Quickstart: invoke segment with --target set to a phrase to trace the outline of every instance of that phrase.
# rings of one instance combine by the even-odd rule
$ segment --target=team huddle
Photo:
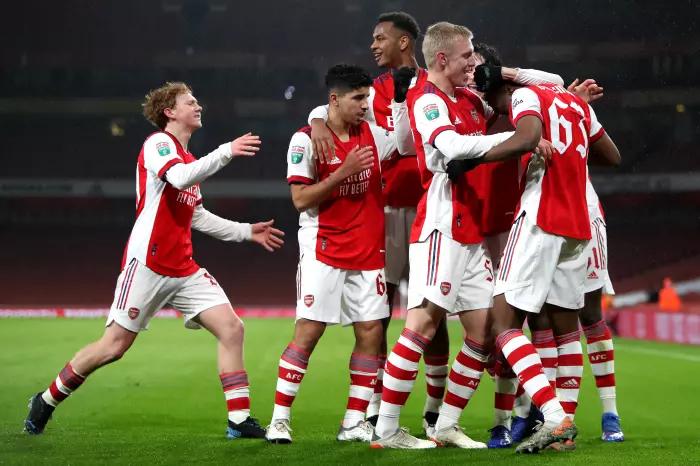
[[[375,79],[359,66],[335,65],[325,74],[329,103],[311,110],[308,124],[292,135],[287,156],[287,177],[294,206],[300,212],[296,315],[293,338],[280,357],[272,418],[266,430],[250,414],[249,386],[242,355],[243,326],[216,280],[192,259],[191,227],[224,241],[253,240],[272,252],[283,245],[282,234],[270,221],[246,225],[221,218],[204,209],[198,184],[221,169],[235,156],[253,156],[260,148],[260,138],[249,133],[198,159],[186,149],[192,133],[201,127],[201,108],[184,83],[169,83],[147,95],[143,113],[159,130],[145,141],[137,165],[137,220],[127,245],[104,337],[80,350],[45,391],[32,396],[25,431],[41,434],[56,406],[78,388],[93,370],[121,358],[158,310],[169,304],[182,312],[188,328],[204,327],[218,339],[219,374],[228,410],[228,438],[264,438],[273,443],[292,443],[291,410],[316,346],[328,324],[353,325],[355,341],[349,360],[350,384],[347,406],[336,440],[368,442],[371,448],[423,449],[449,445],[461,448],[510,448],[517,442],[516,452],[533,454],[543,449],[573,450],[578,430],[574,422],[583,368],[582,328],[587,342],[587,353],[603,407],[602,441],[616,442],[624,440],[616,405],[613,342],[601,312],[601,293],[614,294],[608,275],[605,218],[588,175],[588,164],[618,166],[621,156],[589,104],[603,95],[593,79],[565,87],[560,76],[542,71],[504,67],[492,46],[474,42],[470,29],[443,21],[428,27],[421,46],[426,69],[419,67],[414,53],[421,30],[413,17],[400,11],[379,16],[370,48],[378,65],[389,70]],[[494,419],[488,444],[471,439],[460,426],[460,419],[486,370],[495,379]],[[425,361],[426,399],[422,415],[425,439],[415,437],[400,425],[400,414],[414,386],[421,357]],[[408,278],[407,316],[404,329],[392,347],[387,344],[387,330],[397,285]],[[450,314],[462,323],[464,341],[451,366],[446,321]],[[522,331],[527,319],[531,340]]]

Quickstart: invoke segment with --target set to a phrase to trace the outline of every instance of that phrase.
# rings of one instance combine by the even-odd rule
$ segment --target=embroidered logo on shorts
[[[131,307],[128,311],[128,316],[131,320],[135,320],[139,315],[140,314],[140,310],[139,309],[135,307]]]
[[[425,117],[429,120],[433,120],[439,117],[439,109],[437,105],[438,104],[427,104],[423,109],[423,110]]]
[[[451,288],[451,284],[448,282],[442,282],[440,285],[440,290],[442,294],[446,296],[450,292]]]
[[[170,154],[171,153],[169,145],[167,142],[160,142],[156,144],[156,148],[160,156],[165,156]]]
[[[305,295],[304,298],[304,303],[307,307],[311,307],[313,305],[314,301],[314,296],[312,295]]]

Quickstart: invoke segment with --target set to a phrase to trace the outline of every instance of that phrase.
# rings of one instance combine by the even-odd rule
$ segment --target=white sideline
[[[640,348],[632,346],[628,346],[615,341],[615,350],[621,350],[625,352],[630,352],[634,353],[645,354],[662,357],[682,360],[694,362],[700,362],[700,356],[697,356],[679,353],[669,349],[663,350],[659,350],[647,348]]]

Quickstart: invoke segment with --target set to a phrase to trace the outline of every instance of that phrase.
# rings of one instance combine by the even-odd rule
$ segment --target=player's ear
[[[333,106],[337,106],[338,104],[339,97],[337,93],[335,92],[330,92],[329,97],[329,104]]]
[[[171,118],[171,119],[175,117],[174,114],[174,110],[170,108],[165,108],[163,112],[164,113],[166,117]]]
[[[399,40],[399,45],[402,52],[408,49],[408,48],[410,44],[410,40],[408,36],[406,35],[402,35]]]

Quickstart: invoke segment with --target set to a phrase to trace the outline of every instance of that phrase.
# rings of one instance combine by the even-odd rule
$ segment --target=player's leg
[[[266,439],[273,443],[291,443],[291,408],[307,370],[310,356],[328,324],[340,323],[340,310],[343,284],[346,272],[317,261],[312,254],[301,255],[297,276],[297,287],[296,320],[293,338],[280,356],[272,420],[267,430]]]
[[[433,439],[442,444],[461,448],[474,449],[486,448],[486,444],[472,439],[465,433],[459,425],[459,420],[463,412],[479,385],[490,352],[488,339],[490,331],[487,320],[487,308],[482,308],[459,313],[459,317],[466,334],[461,350],[457,355],[449,372],[447,383],[447,392],[436,423]]]
[[[461,269],[455,278],[455,261],[459,258],[460,244],[435,230],[425,241],[411,244],[409,249],[410,267],[408,307],[409,309],[405,327],[387,360],[384,377],[384,385],[379,417],[375,432],[381,441],[372,443],[376,447],[405,448],[433,448],[435,443],[421,441],[399,429],[399,417],[401,409],[406,402],[415,382],[419,361],[429,343],[433,338],[448,309],[452,310],[457,299],[458,285],[452,290],[452,283],[458,284],[462,278]],[[395,435],[400,436],[403,440],[394,442]]]
[[[449,367],[449,337],[447,329],[447,320],[443,319],[439,323],[433,338],[425,350],[424,357],[426,384],[426,399],[423,410],[423,427],[426,434],[433,430],[438,417],[445,393],[445,389]]]
[[[374,386],[376,382],[379,363],[378,354],[383,336],[383,328],[380,320],[353,322],[355,338],[355,344],[349,361],[350,383],[349,394],[346,409],[337,438],[341,441],[370,441],[374,430],[373,426],[370,421],[365,421],[366,412],[370,401],[374,393]]]
[[[54,409],[82,384],[87,376],[99,368],[120,359],[133,343],[140,330],[146,327],[151,317],[162,305],[164,299],[162,290],[168,278],[156,274],[143,265],[134,260],[120,273],[117,280],[113,302],[103,336],[98,340],[87,345],[75,354],[45,391],[32,397],[29,404],[30,411],[25,421],[25,430],[31,434],[41,434]]]
[[[559,262],[564,239],[544,233],[526,213],[521,213],[513,224],[496,285],[494,303],[492,310],[492,329],[498,351],[502,352],[533,402],[543,413],[544,425],[536,434],[516,448],[516,452],[534,452],[554,442],[575,436],[576,428],[572,421],[567,418],[555,393],[544,374],[542,364],[535,348],[521,330],[526,312],[539,312],[549,294]]]
[[[586,293],[584,309],[580,312],[579,317],[586,338],[588,359],[590,363],[603,409],[602,422],[602,433],[601,440],[609,442],[619,442],[624,441],[624,434],[621,428],[620,418],[617,410],[616,395],[616,387],[614,357],[614,346],[611,332],[602,316],[601,304],[602,294],[602,288],[598,290]]]

